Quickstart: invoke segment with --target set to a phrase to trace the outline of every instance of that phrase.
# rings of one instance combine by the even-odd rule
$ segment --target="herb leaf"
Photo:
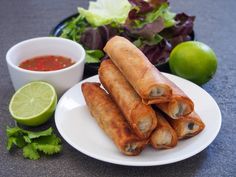
[[[37,132],[27,131],[23,131],[29,136],[27,137],[31,139],[38,138],[44,136],[48,136],[52,134],[52,128],[50,127],[49,129],[42,131]]]
[[[56,145],[60,143],[61,143],[61,139],[54,134],[53,134],[49,136],[41,137],[40,139],[36,139],[35,138],[34,143],[39,144],[41,144],[44,145],[42,144],[46,145],[44,144],[48,145],[46,144],[52,145]]]
[[[57,153],[59,153],[61,150],[61,145],[52,145],[46,144],[48,145],[44,144],[35,144],[36,149],[45,153],[46,154],[51,155]]]
[[[7,143],[7,149],[10,151],[14,146],[14,145],[18,147],[19,148],[23,148],[23,156],[30,159],[35,160],[40,158],[40,155],[38,151],[42,152],[45,154],[51,155],[57,153],[59,153],[62,149],[61,143],[61,139],[54,134],[52,128],[47,129],[47,130],[35,132],[31,131],[24,130],[18,127],[14,127],[14,128],[7,127],[7,134],[8,138]]]
[[[40,158],[40,156],[37,150],[35,149],[34,144],[29,144],[25,146],[24,145],[23,152],[23,156],[26,158],[28,158],[32,160],[36,160]]]
[[[6,132],[8,137],[15,136],[17,136],[22,133],[22,129],[18,128],[20,127],[16,127],[12,128],[8,127],[7,128]]]
[[[11,150],[15,143],[13,143],[17,140],[16,139],[15,137],[10,137],[9,139],[8,137],[7,146],[7,150]]]

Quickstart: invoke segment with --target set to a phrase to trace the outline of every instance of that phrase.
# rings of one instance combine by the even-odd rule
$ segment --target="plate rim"
[[[161,72],[165,75],[169,75],[171,77],[175,77],[182,80],[189,82],[194,85],[196,86],[208,95],[212,100],[216,107],[218,112],[217,113],[219,116],[219,123],[216,129],[214,136],[213,136],[209,139],[207,143],[201,145],[201,146],[194,150],[186,154],[185,154],[180,158],[169,159],[169,160],[145,162],[134,162],[128,161],[116,160],[111,158],[103,157],[99,155],[90,152],[80,147],[70,140],[70,138],[66,136],[68,135],[63,134],[61,128],[60,130],[59,121],[58,110],[64,99],[69,91],[76,87],[80,84],[87,81],[98,77],[98,75],[95,75],[80,81],[64,93],[58,102],[55,112],[54,120],[57,129],[60,134],[67,143],[74,148],[85,155],[101,161],[113,164],[125,166],[158,166],[175,163],[186,159],[192,157],[207,148],[215,139],[219,133],[222,123],[222,116],[221,111],[217,103],[213,97],[205,90],[196,84],[172,74]],[[159,163],[154,163],[157,162]]]

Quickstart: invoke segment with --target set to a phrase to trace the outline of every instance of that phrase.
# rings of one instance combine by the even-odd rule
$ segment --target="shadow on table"
[[[161,176],[165,176],[171,177],[182,176],[182,177],[186,176],[190,177],[191,176],[195,176],[198,169],[200,169],[204,161],[207,157],[207,150],[205,150],[200,153],[192,157],[182,161],[176,163],[165,165],[160,166],[144,167],[133,167],[117,165],[112,164],[103,162],[92,158],[87,158],[84,154],[83,162],[79,163],[79,169],[83,171],[84,175],[89,176],[113,176],[117,177],[134,176],[148,176],[152,177]],[[74,162],[78,164],[78,161]],[[71,163],[73,163],[72,160]]]

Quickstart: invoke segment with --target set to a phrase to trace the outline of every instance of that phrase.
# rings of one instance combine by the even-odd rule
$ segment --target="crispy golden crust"
[[[141,99],[135,91],[116,66],[112,62],[111,60],[105,60],[100,64],[99,73],[99,78],[102,84],[112,97],[115,102],[116,102],[120,109],[123,113],[126,119],[129,123],[131,127],[134,131],[140,138],[145,139],[149,137],[151,133],[155,128],[157,124],[156,116],[154,110],[150,106],[143,104]]]
[[[163,102],[169,99],[172,93],[171,89],[166,83],[167,78],[160,73],[149,61],[143,53],[135,46],[129,41],[123,37],[115,36],[107,42],[106,46],[105,46],[104,50],[109,56],[113,62],[119,69],[125,77],[144,101],[144,102],[149,104],[149,100],[155,100],[155,103]]]
[[[91,114],[97,121],[99,125],[104,131],[114,142],[121,152],[127,155],[138,155],[143,149],[147,143],[147,140],[141,140],[133,133],[128,124],[125,120],[122,114],[117,106],[110,97],[104,90],[100,88],[100,83],[83,83],[81,87],[82,87],[82,91],[86,102]]]
[[[178,119],[174,119],[170,118],[167,119],[176,132],[178,139],[183,139],[192,137],[196,135],[202,131],[205,127],[205,125],[202,121],[198,114],[194,111],[192,113],[186,116],[183,116]]]
[[[156,116],[158,120],[158,124],[156,128],[151,135],[150,139],[150,143],[154,148],[159,149],[163,149],[172,148],[176,146],[178,141],[177,135],[176,134],[174,130],[170,125],[168,122],[160,112],[156,111]]]
[[[156,104],[156,106],[164,112],[169,116],[173,118],[173,119],[177,119],[182,116],[185,116],[191,113],[194,109],[194,104],[192,100],[175,84],[169,80],[170,81],[167,81],[169,86],[172,88],[172,95],[171,99],[167,102],[161,103]]]

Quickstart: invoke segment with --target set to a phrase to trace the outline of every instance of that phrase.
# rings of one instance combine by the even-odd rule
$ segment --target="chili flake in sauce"
[[[38,71],[53,71],[63,69],[68,67],[76,63],[75,62],[69,58],[61,56],[47,55],[49,56],[42,56],[36,57],[29,59],[25,60],[19,64],[19,67],[27,70]]]

